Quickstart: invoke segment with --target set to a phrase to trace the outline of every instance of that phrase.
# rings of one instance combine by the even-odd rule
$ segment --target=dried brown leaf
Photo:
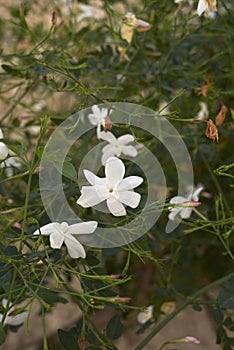
[[[219,140],[218,130],[216,126],[210,118],[209,121],[207,123],[206,133],[206,137],[212,139],[214,141],[218,142]]]
[[[128,41],[126,42],[131,43],[133,36],[135,28],[134,26],[130,26],[130,25],[124,23],[121,28],[121,37],[122,39]]]
[[[208,78],[205,78],[206,84],[207,85],[202,86],[198,88],[197,87],[198,95],[202,95],[202,96],[206,97],[209,89],[211,85],[211,84]]]
[[[164,302],[161,306],[160,311],[161,311],[165,314],[167,315],[171,313],[175,310],[176,303],[173,301],[169,301],[171,302]]]
[[[222,125],[226,117],[226,114],[228,110],[228,108],[223,104],[221,107],[221,108],[217,116],[216,115],[216,119],[215,123],[217,127],[218,126]]]
[[[109,116],[108,115],[105,119],[104,131],[106,132],[110,130],[112,126],[111,120]]]

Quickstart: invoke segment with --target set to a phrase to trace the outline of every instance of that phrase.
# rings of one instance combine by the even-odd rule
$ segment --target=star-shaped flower
[[[194,207],[200,204],[199,200],[199,196],[200,192],[204,189],[204,187],[200,185],[193,192],[192,189],[189,189],[187,194],[183,197],[181,196],[177,196],[173,197],[170,201],[171,204],[177,204],[180,206],[175,206],[170,208],[169,219],[171,220],[175,220],[175,218],[178,214],[181,218],[188,218],[191,216],[192,212],[192,207]]]
[[[100,139],[107,141],[109,145],[104,146],[102,150],[102,157],[101,161],[104,166],[105,164],[108,159],[109,158],[113,156],[120,157],[121,154],[127,155],[133,157],[137,156],[137,151],[135,147],[127,144],[134,141],[134,137],[130,134],[123,135],[118,138],[115,137],[112,133],[108,131],[109,132],[101,132],[100,135]]]
[[[215,11],[217,11],[216,2],[216,0],[199,0],[197,10],[198,16],[200,16],[204,11],[208,16],[208,14],[210,10]]]
[[[94,232],[97,227],[97,221],[90,221],[88,222],[84,222],[71,225],[65,222],[59,223],[57,222],[53,222],[44,226],[37,230],[32,234],[37,235],[41,234],[50,236],[50,242],[51,248],[56,249],[60,249],[63,243],[64,242],[68,250],[68,252],[72,258],[86,258],[86,253],[82,244],[73,236],[84,234],[89,234]]]
[[[4,319],[3,325],[19,326],[19,325],[23,324],[28,315],[28,311],[24,311],[20,313],[18,313],[17,314],[16,309],[13,305],[11,308],[12,303],[10,301],[9,304],[7,299],[3,299],[2,302],[3,308],[6,309],[8,305],[8,307],[10,307]],[[0,323],[3,319],[3,314],[0,313]]]
[[[9,151],[8,147],[2,142],[0,142],[0,160],[4,160],[8,155]],[[3,139],[4,138],[3,133],[1,127],[0,129],[0,139]]]
[[[115,216],[122,216],[126,215],[126,211],[124,205],[130,206],[132,208],[136,208],[140,201],[141,195],[133,191],[134,188],[140,185],[144,180],[138,176],[131,176],[124,178],[125,171],[125,167],[122,161],[115,157],[110,157],[105,164],[105,178],[100,178],[88,170],[84,170],[84,174],[91,186],[83,186],[81,190],[81,195],[76,203],[84,207],[92,207],[104,201],[105,201],[110,212]]]

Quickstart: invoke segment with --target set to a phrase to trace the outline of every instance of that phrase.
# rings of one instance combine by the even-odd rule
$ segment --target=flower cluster
[[[126,216],[126,212],[125,205],[135,209],[139,205],[141,197],[139,193],[134,192],[134,188],[138,187],[143,182],[143,178],[136,176],[124,177],[125,173],[125,168],[124,164],[119,158],[122,154],[133,157],[137,156],[137,149],[129,143],[134,142],[134,138],[131,134],[126,134],[117,138],[110,131],[106,131],[106,126],[109,121],[109,114],[113,113],[106,108],[100,108],[94,104],[92,111],[88,116],[89,122],[97,128],[97,138],[109,143],[103,147],[101,161],[103,166],[105,166],[105,177],[101,178],[97,176],[89,170],[85,169],[84,174],[90,185],[81,187],[81,196],[77,199],[77,204],[85,208],[92,207],[104,201],[105,201],[108,209],[111,214],[115,216]],[[66,222],[53,222],[46,225],[35,231],[33,235],[42,235],[49,236],[50,245],[52,249],[60,249],[64,243],[67,248],[69,255],[73,258],[85,258],[86,254],[84,248],[78,239],[79,235],[94,233],[98,225],[97,221],[89,221],[70,225]]]

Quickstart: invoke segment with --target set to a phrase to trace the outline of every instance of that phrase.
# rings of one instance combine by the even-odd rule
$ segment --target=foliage
[[[233,104],[234,82],[234,51],[233,40],[234,6],[231,0],[218,0],[218,13],[213,19],[195,14],[196,0],[192,7],[186,0],[177,5],[171,0],[151,0],[131,2],[104,1],[95,6],[98,18],[77,19],[81,12],[77,2],[56,0],[50,3],[43,1],[26,1],[19,7],[15,1],[4,7],[5,14],[0,21],[1,69],[0,101],[1,105],[1,127],[4,133],[4,142],[21,163],[20,167],[12,166],[10,177],[5,163],[1,162],[0,203],[1,242],[0,247],[0,289],[2,298],[8,298],[15,305],[21,303],[29,310],[28,321],[34,300],[39,301],[42,317],[59,303],[74,302],[82,311],[83,317],[69,330],[58,329],[58,344],[49,344],[44,333],[43,338],[43,349],[90,349],[116,349],[115,340],[120,337],[139,311],[150,304],[154,305],[154,317],[140,328],[140,332],[150,329],[150,333],[134,350],[140,350],[175,316],[189,304],[198,312],[204,305],[213,310],[217,326],[217,343],[225,350],[231,349],[234,343],[233,330],[233,249],[233,164],[234,108]],[[125,246],[110,249],[86,248],[87,259],[71,260],[65,249],[55,250],[50,248],[47,237],[34,238],[33,232],[50,221],[41,201],[39,185],[39,167],[43,151],[52,132],[70,115],[79,110],[100,103],[118,101],[136,103],[162,113],[175,126],[186,144],[193,162],[195,183],[202,183],[206,191],[201,198],[202,205],[172,233],[165,234],[168,211],[168,203],[156,225],[140,239]],[[78,197],[77,170],[86,153],[97,143],[95,131],[90,131],[67,156],[62,173],[65,193],[72,208]],[[166,175],[169,198],[177,192],[177,177],[170,156],[165,148],[149,134],[130,125],[116,126],[117,136],[130,132],[140,142],[145,144],[156,155]],[[205,122],[197,122],[201,102],[207,103],[210,119],[214,121],[223,104],[228,108],[226,118],[218,130],[220,139],[218,144],[205,136]],[[144,32],[135,31],[131,42],[122,39],[120,34],[124,16],[130,10],[153,26]],[[101,331],[97,328],[91,315],[109,307],[113,310],[113,316]],[[176,309],[159,321],[162,304],[171,301],[176,303]],[[83,219],[103,219],[93,209],[81,209]],[[142,269],[152,276],[145,289],[141,288]],[[0,326],[0,344],[4,344],[7,328]],[[216,301],[208,292],[222,286]],[[80,284],[80,292],[71,287],[74,280]],[[133,165],[131,170],[134,175],[139,173],[139,169]],[[143,202],[147,195],[146,190],[141,192]],[[110,224],[117,222],[110,218]]]

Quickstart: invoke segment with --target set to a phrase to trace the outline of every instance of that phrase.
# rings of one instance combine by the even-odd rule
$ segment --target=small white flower
[[[209,114],[209,112],[206,102],[201,102],[199,103],[200,107],[200,110],[197,115],[197,119],[202,120],[204,120],[208,118]]]
[[[100,138],[101,126],[105,127],[105,124],[108,113],[108,109],[106,108],[100,108],[96,105],[93,105],[92,108],[92,113],[88,115],[89,120],[92,125],[97,126],[97,137]]]
[[[217,11],[216,4],[216,0],[199,0],[197,10],[198,16],[201,16],[204,11],[207,14],[207,16],[210,10],[215,11]]]
[[[7,313],[5,318],[4,321],[3,325],[7,325],[16,326],[23,324],[27,317],[28,313],[28,311],[23,311],[22,313],[18,314],[17,314],[13,312],[17,309],[13,306],[11,308],[12,302],[8,303],[7,299],[3,299],[2,302],[3,307],[5,310],[8,305],[10,308]],[[3,318],[3,314],[0,313],[0,322],[1,322]]]
[[[0,160],[4,160],[8,155],[9,151],[8,147],[2,142],[0,142]],[[1,127],[0,129],[0,139],[3,139],[4,138],[3,133]]]
[[[112,133],[108,131],[109,132],[101,132],[100,135],[100,139],[107,141],[109,145],[104,146],[102,150],[102,164],[105,165],[105,164],[108,159],[109,158],[113,156],[120,157],[121,153],[128,156],[135,157],[137,156],[137,151],[135,147],[127,144],[134,141],[134,137],[130,134],[123,135],[118,138],[115,137]]]
[[[137,316],[137,320],[140,324],[144,324],[148,321],[153,317],[153,313],[154,307],[155,306],[151,305],[147,307],[146,311],[140,312]]]
[[[64,242],[68,250],[68,252],[72,258],[86,258],[86,253],[82,245],[74,236],[84,234],[89,234],[94,232],[97,227],[97,221],[88,221],[90,222],[85,222],[69,225],[65,222],[60,223],[56,222],[53,222],[44,226],[39,229],[41,230],[37,230],[32,234],[37,235],[41,234],[50,236],[50,242],[51,248],[56,249],[60,249],[63,243]]]
[[[80,205],[85,208],[94,206],[104,201],[105,201],[110,212],[115,216],[121,216],[126,215],[126,211],[124,205],[129,206],[132,208],[136,208],[140,201],[141,195],[133,191],[134,188],[140,185],[144,180],[138,176],[131,176],[124,178],[125,171],[125,167],[122,161],[115,157],[110,157],[105,164],[105,178],[100,178],[88,170],[84,170],[85,177],[92,186],[83,186],[81,190],[81,195],[77,202]]]
[[[170,202],[172,204],[177,204],[181,205],[177,207],[176,206],[169,208],[170,212],[168,218],[171,220],[175,220],[175,218],[178,214],[181,218],[188,218],[190,217],[192,213],[191,202],[198,202],[199,200],[199,196],[200,192],[205,188],[201,185],[199,185],[193,192],[193,189],[188,189],[188,193],[184,197],[180,196],[176,196],[171,199]],[[185,204],[188,203],[188,206],[182,206],[182,204]]]

